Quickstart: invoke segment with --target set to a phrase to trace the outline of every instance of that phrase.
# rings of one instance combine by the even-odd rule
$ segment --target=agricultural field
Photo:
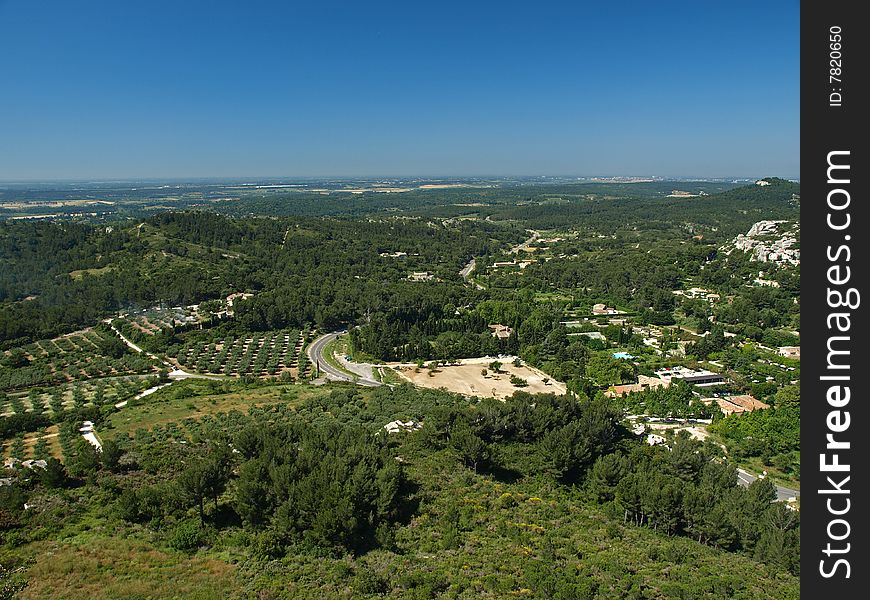
[[[25,346],[4,351],[0,360],[0,390],[10,390],[42,385],[60,384],[73,381],[130,374],[138,374],[156,372],[157,367],[153,360],[141,355],[130,353],[127,348],[110,330],[94,328],[48,340],[40,340]]]
[[[18,390],[0,394],[0,415],[7,416],[29,412],[58,414],[64,410],[89,406],[113,405],[131,398],[156,383],[158,377],[153,374],[139,374],[116,377],[110,377],[78,381],[46,387],[33,387],[26,391]]]
[[[166,353],[184,368],[194,369],[199,372],[229,375],[252,375],[256,376],[275,375],[288,372],[295,368],[302,339],[298,330],[279,330],[263,333],[258,333],[237,337],[229,337],[213,342],[194,341],[185,343],[177,348],[172,348]]]
[[[205,318],[197,305],[180,307],[155,307],[134,312],[122,314],[122,320],[127,323],[132,329],[148,335],[153,335],[166,328],[178,327],[180,325],[190,325],[202,322]]]
[[[4,442],[0,454],[4,460],[8,458],[15,458],[19,460],[38,459],[45,460],[50,457],[61,459],[63,455],[59,437],[59,429],[55,424],[35,432],[19,435]]]

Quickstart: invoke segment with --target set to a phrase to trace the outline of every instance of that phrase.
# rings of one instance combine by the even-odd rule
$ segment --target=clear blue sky
[[[592,2],[297,2],[194,0],[108,1],[0,0],[0,179],[243,176],[555,174],[567,175],[754,176],[799,174],[799,3],[778,1]]]

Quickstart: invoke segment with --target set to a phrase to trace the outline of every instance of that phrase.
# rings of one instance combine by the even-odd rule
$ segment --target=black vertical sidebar
[[[868,101],[866,80],[870,63],[870,23],[858,16],[862,3],[806,1],[801,5],[801,291],[801,595],[806,598],[866,599],[870,593],[870,567],[867,550],[870,545],[870,531],[867,526],[870,479],[870,412],[868,408],[868,356],[867,313],[870,308],[870,288],[866,283],[870,219],[865,208],[870,172],[866,142]]]

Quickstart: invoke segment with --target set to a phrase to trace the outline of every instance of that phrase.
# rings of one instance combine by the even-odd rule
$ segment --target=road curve
[[[326,346],[345,331],[339,331],[325,334],[314,340],[307,348],[307,354],[310,362],[318,367],[319,371],[326,375],[328,379],[336,381],[346,381],[369,387],[377,387],[382,385],[380,382],[365,378],[353,376],[345,372],[338,369],[326,361],[324,354]]]
[[[800,491],[791,489],[774,484],[777,496],[777,501],[787,501],[792,498],[796,498],[800,496]],[[758,477],[742,469],[737,468],[738,483],[743,486],[747,487],[758,478]]]

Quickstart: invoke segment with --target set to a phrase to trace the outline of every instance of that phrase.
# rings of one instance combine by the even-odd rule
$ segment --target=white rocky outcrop
[[[800,230],[798,224],[788,225],[787,221],[766,220],[755,223],[746,234],[739,234],[733,241],[734,248],[751,254],[753,260],[766,263],[800,265],[800,249],[796,247],[798,245],[797,236]]]

